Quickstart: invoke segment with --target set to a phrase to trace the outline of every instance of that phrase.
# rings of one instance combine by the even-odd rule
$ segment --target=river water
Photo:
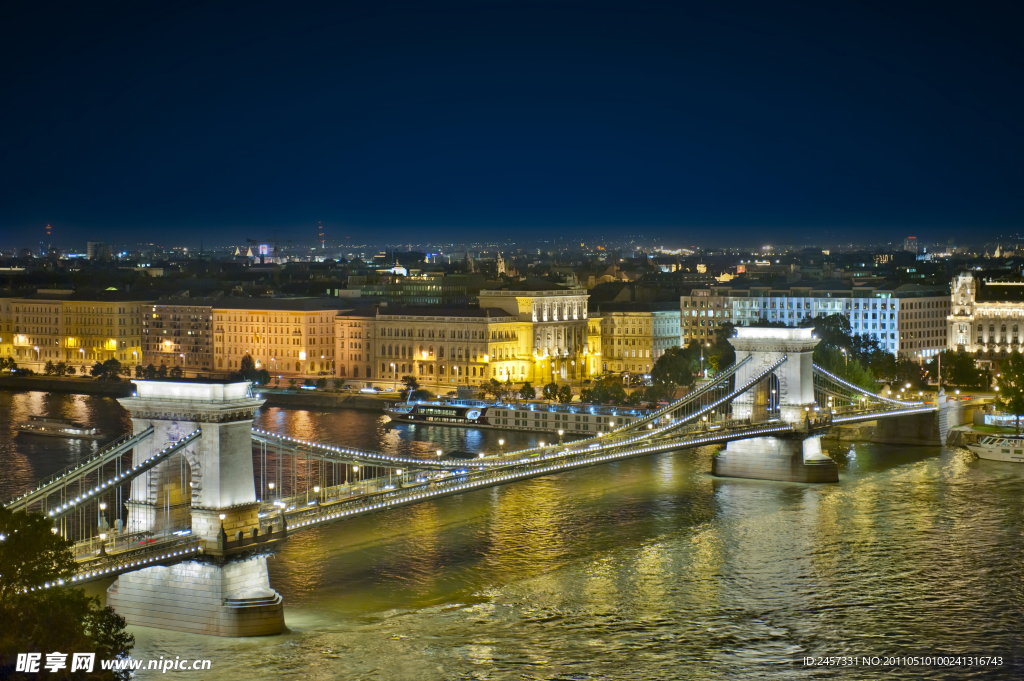
[[[817,486],[711,478],[712,447],[658,455],[482,490],[302,532],[290,538],[270,564],[272,586],[284,596],[287,634],[263,639],[218,639],[135,627],[135,657],[210,658],[215,672],[207,678],[498,679],[957,678],[1019,678],[1022,661],[1024,465],[975,460],[967,450],[825,442],[840,467],[840,484]],[[505,438],[510,446],[527,445],[534,437],[517,433],[387,424],[384,416],[368,412],[270,409],[258,413],[258,426],[298,437],[394,451],[477,450]],[[30,412],[69,415],[117,435],[129,422],[115,401],[96,397],[0,392],[0,491],[6,499],[25,483],[70,463],[90,447],[14,436],[13,425]],[[1002,667],[859,666],[840,669],[802,666],[805,656],[917,656],[1001,655]]]

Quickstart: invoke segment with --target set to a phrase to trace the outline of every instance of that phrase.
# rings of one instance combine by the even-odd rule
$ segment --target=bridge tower
[[[254,412],[263,402],[250,396],[248,382],[191,379],[185,380],[137,380],[135,395],[118,400],[131,414],[134,433],[153,426],[155,435],[134,450],[134,465],[198,428],[202,433],[198,442],[133,480],[128,504],[128,532],[150,531],[158,535],[174,530],[188,530],[204,542],[205,559],[166,566],[151,567],[121,575],[108,590],[108,603],[132,624],[190,632],[230,636],[277,634],[284,629],[281,597],[270,587],[265,556],[255,555],[231,560],[224,550],[227,537],[251,536],[259,527],[253,467],[251,429]]]
[[[812,435],[802,425],[809,422],[816,407],[813,380],[813,351],[818,342],[811,328],[766,328],[738,327],[734,338],[729,339],[735,349],[737,363],[749,355],[754,357],[736,373],[736,385],[744,384],[785,355],[786,361],[756,389],[739,396],[733,403],[733,417],[761,421],[773,419],[794,424],[796,430],[791,436],[755,438],[731,442],[713,460],[712,473],[718,476],[801,482],[838,482],[838,465],[821,451],[820,435]]]

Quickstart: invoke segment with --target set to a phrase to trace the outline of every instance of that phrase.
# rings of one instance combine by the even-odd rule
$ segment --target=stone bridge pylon
[[[801,482],[838,482],[838,465],[821,451],[820,434],[800,430],[800,425],[808,422],[816,408],[813,379],[813,351],[818,342],[811,328],[767,328],[739,327],[730,342],[735,347],[737,364],[749,355],[753,358],[737,371],[735,384],[742,385],[785,356],[787,360],[757,388],[738,396],[733,402],[733,417],[760,421],[776,419],[798,427],[792,435],[777,437],[760,437],[730,442],[713,460],[712,473],[718,476]]]
[[[263,402],[250,396],[249,383],[193,379],[185,380],[136,380],[136,395],[118,400],[131,414],[134,433],[153,427],[154,435],[134,450],[133,464],[138,464],[155,452],[199,429],[202,436],[193,444],[133,480],[128,508],[128,531],[161,533],[188,530],[203,543],[204,560],[146,568],[121,575],[108,590],[108,603],[132,624],[176,630],[227,636],[246,636],[281,633],[284,625],[281,598],[270,586],[265,556],[256,555],[228,557],[224,551],[225,537],[248,536],[259,529],[258,502],[255,491],[251,435],[254,412]]]

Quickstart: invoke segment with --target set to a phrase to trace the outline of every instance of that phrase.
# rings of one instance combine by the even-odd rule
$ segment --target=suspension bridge
[[[79,570],[70,581],[75,584],[117,576],[108,590],[108,603],[134,624],[229,636],[279,633],[284,627],[280,595],[270,587],[265,558],[274,546],[296,532],[356,517],[497,485],[642,456],[693,447],[726,445],[713,459],[713,475],[802,482],[837,482],[838,466],[821,450],[820,437],[835,425],[879,420],[934,418],[942,405],[883,397],[852,384],[814,364],[812,329],[738,329],[734,339],[737,362],[681,399],[621,427],[573,441],[508,452],[479,452],[476,458],[420,458],[298,439],[252,427],[253,415],[263,402],[253,396],[248,384],[217,381],[136,381],[136,395],[119,400],[131,415],[134,434],[118,439],[92,458],[49,477],[6,505],[11,510],[39,511],[54,520],[54,531],[73,541]]]

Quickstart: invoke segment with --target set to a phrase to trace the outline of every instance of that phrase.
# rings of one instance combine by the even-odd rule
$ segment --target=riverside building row
[[[716,333],[726,321],[738,326],[747,326],[761,320],[795,326],[812,317],[842,314],[849,319],[852,333],[878,341],[882,348],[900,357],[923,361],[950,345],[946,318],[952,305],[949,288],[909,284],[893,287],[823,288],[821,281],[782,288],[753,285],[746,287],[719,286],[692,290],[690,295],[681,297],[681,343],[685,345],[695,340],[702,343],[713,342]]]
[[[364,385],[396,386],[404,375],[414,375],[423,386],[437,390],[495,380],[540,384],[554,382],[579,384],[593,376],[611,372],[646,373],[667,349],[695,341],[711,342],[725,321],[742,327],[761,319],[795,325],[810,317],[840,313],[848,317],[853,332],[875,338],[887,351],[920,361],[947,347],[997,353],[1024,345],[1024,284],[982,287],[975,279],[957,278],[952,297],[946,290],[920,286],[829,288],[821,282],[782,289],[759,285],[698,288],[675,303],[603,303],[590,309],[587,292],[578,289],[480,291],[478,307],[356,307],[346,298],[176,299],[158,302],[114,298],[97,300],[80,299],[70,292],[41,292],[29,297],[0,299],[0,356],[13,357],[20,365],[40,372],[47,361],[63,361],[79,368],[113,358],[130,365],[181,366],[188,375],[224,375],[238,370],[246,354],[274,376],[287,379],[331,376]],[[1015,292],[1020,301],[988,292]]]

